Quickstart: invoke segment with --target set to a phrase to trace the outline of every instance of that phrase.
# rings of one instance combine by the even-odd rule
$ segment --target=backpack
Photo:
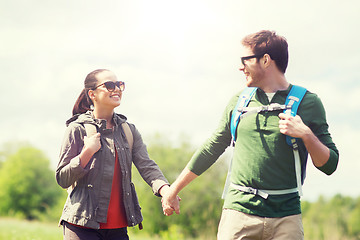
[[[239,97],[236,105],[232,113],[230,124],[230,129],[232,137],[232,146],[234,146],[236,141],[236,131],[240,120],[250,114],[252,114],[267,111],[283,110],[284,113],[292,116],[296,116],[298,108],[307,90],[304,88],[299,86],[293,85],[287,97],[284,105],[282,105],[275,103],[266,106],[254,107],[247,107],[252,98],[255,94],[257,89],[256,87],[251,87],[245,88]],[[286,135],[286,141],[288,145],[292,146],[294,155],[297,187],[296,188],[280,190],[260,190],[249,187],[237,185],[233,183],[230,183],[230,176],[232,161],[231,161],[222,197],[225,198],[229,185],[238,190],[241,191],[258,195],[266,199],[270,195],[279,195],[297,192],[302,196],[302,188],[301,165],[298,149],[297,139]]]

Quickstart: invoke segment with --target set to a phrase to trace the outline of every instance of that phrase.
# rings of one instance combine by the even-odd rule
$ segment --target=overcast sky
[[[318,94],[325,106],[332,136],[340,151],[340,163],[337,171],[329,177],[318,171],[309,162],[307,177],[304,188],[304,199],[315,200],[319,195],[332,196],[338,193],[351,196],[360,196],[360,190],[358,186],[360,165],[357,138],[360,134],[359,120],[360,116],[360,52],[359,41],[360,5],[357,0],[290,1],[286,0],[258,1],[227,0],[223,1],[200,0],[163,1],[117,0],[98,1],[92,0],[39,0],[35,1],[17,0],[8,1],[0,0],[0,62],[1,90],[0,101],[1,113],[0,144],[10,141],[27,141],[44,151],[51,160],[54,168],[58,160],[58,155],[65,128],[65,122],[71,115],[72,106],[83,87],[83,81],[88,72],[98,68],[107,68],[115,72],[119,80],[127,82],[121,106],[115,110],[127,116],[129,121],[137,126],[145,139],[157,132],[167,136],[170,140],[175,141],[181,136],[187,136],[194,146],[199,146],[216,128],[226,104],[233,95],[244,87],[244,77],[239,71],[240,41],[245,35],[264,29],[274,30],[288,39],[290,59],[286,76],[289,82],[303,86]]]

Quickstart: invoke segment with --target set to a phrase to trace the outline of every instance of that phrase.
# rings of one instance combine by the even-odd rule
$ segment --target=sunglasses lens
[[[104,84],[108,91],[111,92],[115,90],[115,83],[111,81],[107,82],[104,83]]]
[[[117,81],[116,84],[116,86],[121,90],[119,91],[124,91],[125,87],[125,83],[121,81]]]
[[[103,84],[109,92],[111,92],[115,91],[115,88],[117,87],[121,90],[119,91],[124,91],[125,87],[125,83],[120,81],[115,82],[110,81],[103,83]]]

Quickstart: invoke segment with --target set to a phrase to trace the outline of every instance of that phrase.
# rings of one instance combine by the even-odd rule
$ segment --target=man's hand
[[[181,198],[175,194],[173,194],[172,188],[166,185],[161,188],[160,193],[162,196],[162,204],[164,215],[168,216],[172,215],[175,210],[176,215],[177,214],[180,214],[180,204]]]
[[[310,128],[305,125],[300,117],[301,116],[296,115],[295,117],[287,115],[283,113],[281,113],[278,115],[280,119],[279,124],[280,132],[283,134],[293,137],[298,138],[302,138],[308,134],[312,133],[311,132]]]
[[[304,124],[302,120],[298,115],[294,117],[281,113],[279,114],[280,119],[279,124],[280,132],[286,135],[297,138],[301,138],[304,143],[307,150],[310,155],[314,165],[318,167],[324,166],[327,162],[330,156],[330,152],[329,148],[322,143],[320,141],[314,134],[309,127]]]
[[[163,198],[162,199],[162,203],[163,211],[166,216],[168,216],[172,215],[174,211],[178,214],[180,213],[180,204],[181,198],[176,195],[186,186],[197,177],[197,175],[189,170],[186,166],[179,176],[171,186],[171,187],[167,186],[161,188],[160,190],[160,194]]]

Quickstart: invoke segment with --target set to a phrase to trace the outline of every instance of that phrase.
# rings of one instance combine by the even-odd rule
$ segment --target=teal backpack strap
[[[230,128],[233,141],[234,143],[236,139],[236,132],[237,126],[239,123],[240,117],[242,113],[242,109],[248,105],[251,99],[255,93],[257,89],[256,87],[246,87],[240,95],[238,99],[238,101],[233,111],[232,110],[232,115],[230,124]]]
[[[307,91],[308,90],[304,88],[299,86],[293,85],[289,93],[285,102],[285,105],[291,107],[291,108],[286,109],[285,108],[284,113],[292,116],[296,116],[298,108],[304,96]],[[301,196],[303,195],[302,188],[302,170],[300,157],[298,149],[297,139],[289,136],[286,136],[286,141],[288,145],[292,146],[294,155],[296,176],[297,188],[300,197]]]
[[[251,99],[255,93],[257,89],[256,87],[246,87],[242,92],[239,97],[236,105],[232,113],[232,115],[230,123],[230,128],[232,136],[232,146],[234,146],[236,135],[236,131],[238,123],[239,125],[240,118],[243,112],[243,108],[247,107]],[[222,196],[222,199],[225,199],[225,197],[229,188],[231,181],[230,182],[231,176],[232,161],[233,159],[231,155],[231,159],[229,165],[228,172]]]
[[[294,117],[295,116],[296,116],[298,108],[304,96],[307,91],[307,89],[300,86],[293,85],[289,93],[285,102],[285,105],[290,107],[292,108],[285,109],[284,112],[285,114],[289,114]],[[293,145],[292,140],[292,139],[296,139],[289,136],[286,136],[286,142],[291,146]]]

